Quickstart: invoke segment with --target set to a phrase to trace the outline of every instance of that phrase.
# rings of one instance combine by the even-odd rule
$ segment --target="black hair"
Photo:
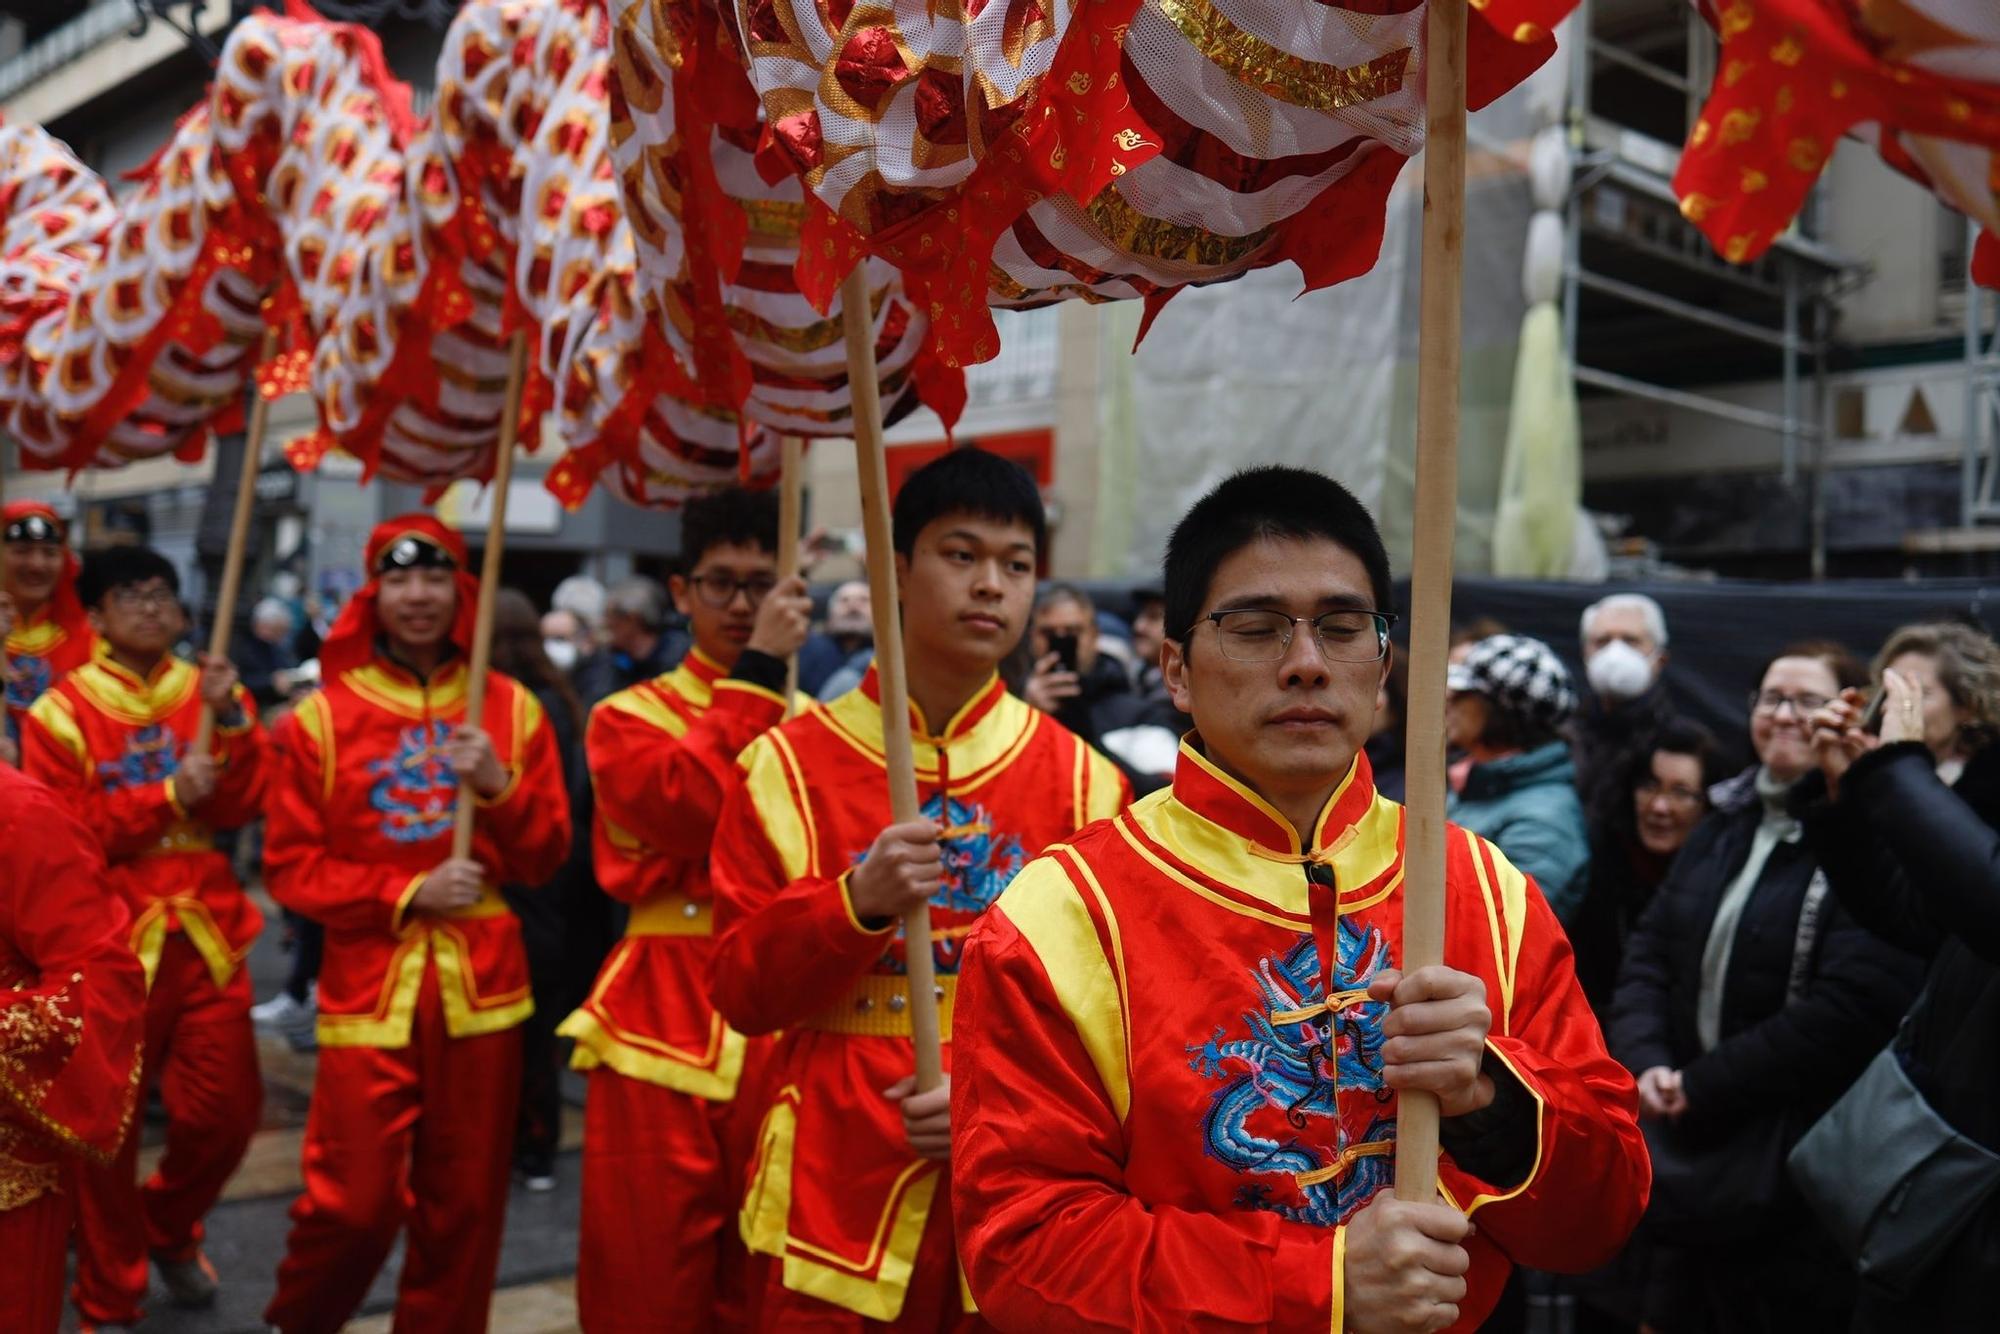
[[[1832,640],[1818,639],[1792,643],[1767,659],[1758,672],[1752,686],[1753,693],[1761,689],[1763,681],[1778,661],[1789,658],[1803,658],[1821,661],[1834,676],[1839,689],[1862,688],[1870,683],[1868,669],[1854,653],[1844,645]]]
[[[1679,717],[1672,717],[1661,723],[1643,742],[1631,777],[1633,789],[1652,776],[1651,762],[1654,755],[1662,753],[1691,757],[1698,762],[1703,790],[1726,778],[1721,750],[1713,734],[1699,723]]]
[[[79,598],[85,607],[100,608],[107,594],[118,588],[134,586],[159,578],[178,597],[180,590],[178,571],[169,560],[151,548],[131,545],[119,545],[100,549],[86,554],[77,584]]]
[[[703,496],[689,503],[683,512],[681,535],[681,569],[690,573],[711,549],[724,545],[753,546],[774,554],[778,547],[779,509],[775,493],[733,487]]]
[[[909,474],[893,504],[893,549],[906,556],[912,555],[917,537],[931,523],[951,515],[967,515],[1005,524],[1018,522],[1030,528],[1038,555],[1046,548],[1046,515],[1035,480],[1020,466],[996,454],[974,447],[955,448]]]
[[[1168,635],[1184,642],[1197,620],[1211,588],[1215,572],[1227,557],[1261,539],[1328,540],[1348,550],[1360,560],[1369,578],[1375,611],[1393,612],[1389,561],[1376,523],[1363,505],[1342,484],[1316,471],[1284,466],[1264,466],[1236,472],[1198,501],[1177,524],[1168,543],[1164,575],[1165,625]]]

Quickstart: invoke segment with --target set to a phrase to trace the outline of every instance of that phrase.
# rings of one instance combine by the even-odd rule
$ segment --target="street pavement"
[[[260,1314],[272,1295],[289,1225],[287,1210],[300,1189],[300,1149],[316,1058],[294,1053],[283,1039],[260,1034],[258,1046],[266,1097],[261,1124],[242,1165],[209,1218],[205,1249],[223,1284],[212,1310],[192,1312],[172,1309],[156,1278],[148,1303],[147,1334],[265,1334]],[[533,1195],[516,1184],[510,1194],[499,1281],[494,1297],[492,1334],[565,1334],[576,1329],[573,1278],[579,1228],[581,1110],[566,1104],[555,1191]],[[256,893],[268,923],[249,959],[257,1001],[275,995],[287,971],[281,914],[268,899]],[[348,1334],[388,1334],[402,1255],[400,1242],[375,1282],[359,1316],[347,1326]],[[145,1122],[140,1176],[149,1172],[160,1151],[164,1126],[155,1115]],[[581,1081],[566,1074],[566,1094],[577,1094]],[[78,1328],[73,1310],[62,1329],[69,1334]]]

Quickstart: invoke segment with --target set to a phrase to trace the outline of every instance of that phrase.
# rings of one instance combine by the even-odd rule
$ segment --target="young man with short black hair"
[[[94,656],[95,638],[75,588],[80,562],[67,546],[65,525],[53,508],[43,501],[26,499],[9,502],[0,513],[0,641],[4,641],[8,675],[0,683],[6,702],[0,728],[0,761],[17,763],[20,730],[30,706],[51,686]]]
[[[1195,724],[1172,785],[1024,870],[969,943],[954,1103],[955,1205],[972,1292],[994,1323],[1009,1329],[1245,1328],[1426,1331],[1476,1327],[1491,1311],[1513,1262],[1554,1270],[1590,1269],[1615,1253],[1643,1211],[1650,1177],[1629,1075],[1609,1057],[1571,969],[1568,945],[1536,888],[1485,841],[1448,830],[1445,965],[1400,972],[1404,812],[1374,792],[1364,746],[1389,658],[1389,566],[1372,518],[1344,487],[1314,472],[1272,467],[1235,475],[1197,504],[1176,529],[1167,554],[1165,681]],[[1433,1092],[1443,1107],[1440,1203],[1403,1203],[1392,1195],[1396,1097],[1403,1088]]]
[[[996,670],[1027,628],[1046,520],[1033,481],[1015,465],[981,450],[955,450],[912,474],[895,500],[893,518],[922,818],[892,824],[878,676],[872,668],[858,689],[766,733],[743,753],[744,782],[725,805],[714,855],[718,934],[712,972],[716,1007],[733,1027],[752,1035],[784,1030],[771,1055],[768,1102],[742,1220],[746,1242],[763,1260],[755,1301],[759,1329],[949,1329],[966,1319],[948,1205],[949,1087],[915,1094],[901,917],[929,905],[948,1068],[956,977],[968,929],[1030,856],[1124,805],[1128,790],[1111,763],[1046,715],[1007,693]]]
[[[405,1225],[408,1233],[397,1298],[397,1328],[472,1334],[485,1330],[501,1245],[522,1060],[520,1025],[534,1009],[521,930],[498,886],[547,884],[569,852],[569,807],[553,732],[532,692],[506,675],[488,672],[482,718],[468,719],[468,668],[478,590],[461,537],[428,515],[408,514],[377,525],[365,549],[371,580],[350,599],[320,650],[325,684],[279,725],[264,859],[271,896],[327,929],[318,996],[318,1066],[303,1152],[304,1183],[266,1320],[285,1334],[333,1334],[352,1316]],[[461,783],[472,785],[478,803],[471,857],[452,857],[454,814]]]
[[[262,927],[262,915],[244,893],[213,834],[249,824],[259,813],[264,791],[264,739],[252,702],[227,661],[205,659],[199,669],[171,652],[186,627],[175,566],[150,548],[121,546],[92,553],[77,587],[99,645],[98,654],[35,701],[24,730],[23,767],[72,805],[107,853],[107,881],[132,913],[129,941],[143,964],[148,984],[144,1081],[159,1086],[168,1119],[166,1155],[142,1188],[137,1180],[137,1136],[131,1136],[111,1164],[79,1172],[76,1305],[87,1325],[127,1326],[142,1318],[151,1256],[177,1306],[202,1308],[214,1302],[217,1277],[201,1250],[204,1217],[239,1164],[257,1124],[262,1096],[244,960]],[[193,750],[204,705],[214,712],[211,751]]]
[[[659,1329],[739,1329],[747,1322],[746,1266],[734,1219],[757,1109],[740,1110],[739,1091],[753,1088],[764,1046],[727,1028],[708,999],[713,916],[708,854],[724,798],[738,780],[737,757],[749,743],[785,717],[786,660],[806,638],[812,606],[802,579],[777,575],[778,507],[774,495],[733,489],[695,501],[682,514],[682,574],[672,577],[672,597],[691,625],[694,646],[676,669],[606,697],[592,712],[586,740],[596,800],[592,839],[597,879],[608,894],[632,907],[624,938],[607,959],[588,998],[559,1031],[576,1040],[574,1065],[590,1072],[583,1156],[583,1207],[577,1282],[579,1320],[586,1334],[636,1334]]]

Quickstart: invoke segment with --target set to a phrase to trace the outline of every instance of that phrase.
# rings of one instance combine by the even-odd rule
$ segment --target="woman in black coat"
[[[1930,961],[1925,992],[1909,1015],[1903,1068],[1933,1110],[1961,1134],[2000,1153],[2000,831],[2000,651],[1988,637],[1958,625],[1910,627],[1892,637],[1881,656],[1886,699],[1879,740],[1861,733],[1862,699],[1853,692],[1815,717],[1815,740],[1825,781],[1801,792],[1805,828],[1843,905],[1872,932]],[[1972,1218],[1913,1294],[1896,1296],[1862,1285],[1854,1328],[1871,1331],[1991,1328],[1994,1281],[2000,1274],[2000,1196]]]
[[[1783,1173],[1783,1154],[1856,1078],[1891,1034],[1918,987],[1919,964],[1862,929],[1832,900],[1813,854],[1785,807],[1789,789],[1812,768],[1808,718],[1860,672],[1838,649],[1810,645],[1788,650],[1770,664],[1752,701],[1751,733],[1760,765],[1712,792],[1714,812],[1694,831],[1629,939],[1608,1031],[1611,1050],[1640,1079],[1641,1109],[1655,1154],[1656,1184],[1646,1230],[1658,1247],[1647,1323],[1668,1334],[1684,1330],[1748,1331],[1837,1328],[1847,1320],[1853,1281]]]

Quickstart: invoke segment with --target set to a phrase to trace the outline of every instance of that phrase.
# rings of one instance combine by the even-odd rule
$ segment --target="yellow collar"
[[[464,659],[455,657],[443,664],[426,680],[378,654],[367,663],[342,675],[341,679],[365,701],[397,715],[413,719],[449,712],[462,706],[465,700],[468,674]]]
[[[1041,713],[1009,693],[997,674],[949,721],[941,733],[932,734],[914,702],[911,706],[915,760],[918,782],[937,783],[942,772],[954,789],[962,790],[982,784],[1021,755],[1040,726],[1048,725]],[[883,721],[877,679],[872,666],[860,687],[825,705],[815,705],[810,712],[841,739],[876,765],[885,765]]]
[[[190,664],[169,654],[163,657],[149,679],[143,680],[111,659],[108,645],[99,641],[93,660],[78,668],[71,676],[79,690],[94,707],[122,722],[134,725],[146,725],[168,716],[182,707],[198,687],[199,672]]]

